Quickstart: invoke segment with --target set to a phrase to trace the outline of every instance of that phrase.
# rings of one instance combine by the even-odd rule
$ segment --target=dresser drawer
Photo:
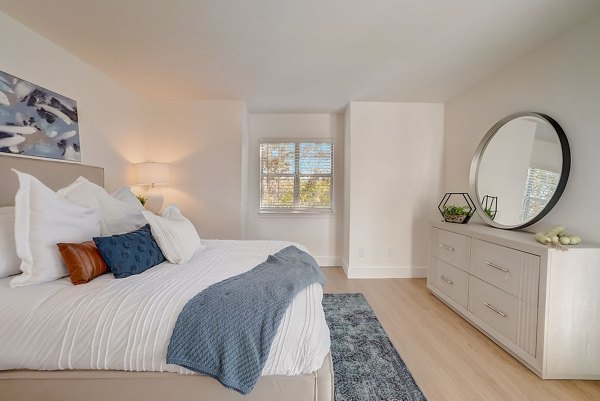
[[[467,308],[468,290],[468,285],[469,275],[463,271],[452,266],[434,257],[430,257],[430,266],[428,279],[432,284],[451,298],[465,308]]]
[[[436,228],[432,228],[431,254],[439,259],[464,271],[468,272],[470,247],[471,238],[466,236],[454,233]]]
[[[480,240],[473,239],[471,245],[471,256],[470,273],[520,299],[521,299],[537,307],[539,280],[540,258],[535,255]]]
[[[490,326],[513,342],[516,342],[518,319],[518,311],[519,303],[517,298],[494,287],[472,276],[470,282],[469,289],[470,293],[469,302],[469,310],[478,317]]]
[[[537,340],[537,308],[471,275],[469,281],[469,310],[480,319],[531,355],[535,356]]]

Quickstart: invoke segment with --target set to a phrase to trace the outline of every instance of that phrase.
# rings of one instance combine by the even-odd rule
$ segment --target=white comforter
[[[9,289],[9,278],[0,280],[0,370],[19,369],[50,370],[75,369],[96,369],[138,371],[161,371],[192,373],[181,367],[165,363],[167,348],[176,319],[188,300],[210,285],[249,270],[265,260],[269,255],[293,243],[269,241],[206,241],[206,249],[196,254],[188,264],[178,265],[164,263],[136,276],[118,280],[109,274],[97,278],[87,284],[75,286],[71,284],[68,277],[54,282]],[[314,284],[298,294],[287,310],[273,342],[263,375],[296,375],[315,371],[320,368],[330,346],[329,332],[321,305],[322,289],[319,284]]]

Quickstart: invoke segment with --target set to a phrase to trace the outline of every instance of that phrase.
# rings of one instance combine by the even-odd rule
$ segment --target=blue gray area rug
[[[335,401],[427,401],[419,388],[405,364],[393,346],[370,306],[362,294],[324,294],[323,304],[325,315],[331,334],[331,351],[334,369]]]

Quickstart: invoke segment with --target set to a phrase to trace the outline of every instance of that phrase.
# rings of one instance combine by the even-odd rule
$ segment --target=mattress
[[[206,248],[195,255],[190,262],[180,265],[164,263],[140,275],[117,280],[111,275],[103,275],[84,285],[73,286],[68,277],[54,282],[16,288],[8,287],[9,278],[0,280],[0,370],[28,369],[35,370],[109,370],[157,372],[192,373],[184,368],[165,363],[167,349],[172,331],[178,315],[188,300],[210,285],[251,269],[279,250],[294,243],[279,241],[214,241],[206,241]],[[287,309],[275,337],[262,375],[299,375],[318,371],[330,349],[329,333],[321,304],[323,287],[314,283],[299,293]]]

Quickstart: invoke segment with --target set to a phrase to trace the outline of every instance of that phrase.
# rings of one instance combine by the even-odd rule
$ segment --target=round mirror
[[[471,166],[470,177],[471,192],[476,201],[478,215],[489,225],[504,229],[522,228],[535,223],[547,214],[558,201],[566,185],[570,168],[570,149],[565,133],[556,121],[544,114],[529,112],[509,116],[495,124],[487,133],[476,150]]]

